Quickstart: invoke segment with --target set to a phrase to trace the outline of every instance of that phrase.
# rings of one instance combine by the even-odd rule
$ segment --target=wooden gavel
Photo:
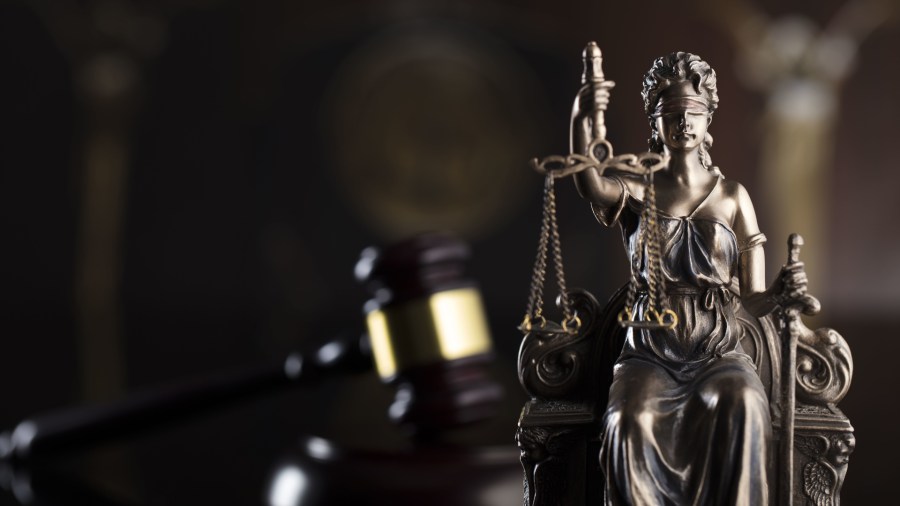
[[[395,400],[389,411],[391,418],[418,436],[429,438],[445,429],[478,421],[494,413],[503,391],[485,372],[491,358],[491,344],[481,299],[475,283],[464,275],[469,252],[467,245],[448,234],[422,234],[379,251],[371,247],[363,252],[356,269],[357,278],[368,286],[375,297],[365,305],[369,334],[356,338],[331,341],[309,353],[292,353],[276,364],[189,381],[167,387],[138,392],[114,403],[72,408],[36,416],[20,422],[13,430],[0,434],[0,459],[21,462],[84,448],[254,398],[290,387],[313,385],[326,378],[364,372],[376,368],[383,381],[397,388]]]

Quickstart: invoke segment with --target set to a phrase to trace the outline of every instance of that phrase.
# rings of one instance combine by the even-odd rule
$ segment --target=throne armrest
[[[520,382],[530,398],[523,407],[516,435],[525,476],[525,506],[550,504],[599,504],[602,491],[600,481],[589,477],[600,472],[597,458],[599,421],[606,404],[615,361],[621,349],[624,333],[615,320],[627,292],[620,289],[602,312],[596,299],[587,291],[577,289],[568,292],[570,302],[582,323],[575,333],[562,332],[558,325],[549,322],[542,328],[536,328],[524,337],[519,354],[518,369]]]
[[[794,300],[784,300],[777,319],[783,348],[782,417],[778,424],[781,434],[781,504],[838,505],[840,492],[855,443],[852,426],[847,418],[837,407],[837,403],[846,395],[852,379],[853,363],[849,347],[841,335],[831,328],[809,329],[800,318],[798,313],[805,308],[816,314],[819,308],[816,299],[804,294]]]

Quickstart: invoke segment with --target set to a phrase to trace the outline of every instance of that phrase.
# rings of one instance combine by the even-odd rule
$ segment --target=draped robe
[[[661,243],[661,273],[667,288],[659,306],[675,311],[680,323],[673,329],[628,329],[622,353],[615,366],[608,405],[604,415],[600,457],[606,481],[604,502],[608,505],[768,505],[767,456],[772,435],[768,399],[751,360],[740,346],[741,329],[734,315],[740,299],[727,289],[736,273],[739,252],[766,241],[762,233],[750,238],[740,247],[733,229],[719,220],[695,217],[710,195],[688,216],[679,217],[657,212]],[[638,258],[635,267],[640,283],[647,286],[646,257],[638,240],[643,224],[640,218],[641,203],[631,196],[623,183],[623,195],[615,207],[594,210],[599,220],[606,225],[620,224],[629,258]],[[643,318],[649,297],[642,291],[631,310],[635,318]],[[718,180],[709,195],[720,186]]]

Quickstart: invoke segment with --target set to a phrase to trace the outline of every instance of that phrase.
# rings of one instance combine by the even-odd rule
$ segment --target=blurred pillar
[[[768,263],[769,277],[774,276],[786,257],[785,241],[791,232],[801,233],[810,247],[804,251],[806,267],[815,293],[828,296],[828,252],[830,248],[829,226],[833,204],[829,199],[832,176],[832,161],[836,144],[835,128],[840,114],[841,85],[852,71],[860,45],[867,36],[894,17],[899,10],[895,0],[847,0],[822,29],[809,19],[798,15],[771,19],[752,1],[733,0],[721,2],[706,1],[702,3],[703,12],[733,36],[738,53],[736,72],[748,87],[762,92],[768,101],[762,121],[760,171],[765,194],[756,199],[771,210],[772,219],[766,230],[771,245],[768,250],[775,255]]]
[[[159,18],[129,2],[98,0],[83,2],[57,2],[45,0],[34,3],[34,7],[66,56],[76,77],[76,95],[80,109],[80,164],[79,171],[81,185],[78,189],[80,204],[76,245],[74,293],[77,325],[81,399],[92,403],[123,397],[126,391],[125,353],[122,332],[122,308],[120,281],[123,268],[123,236],[133,120],[141,97],[140,66],[155,55],[161,47],[163,26]],[[104,485],[126,495],[133,486],[134,479],[127,455],[115,450],[94,456],[87,465],[98,469],[97,476],[104,476]]]
[[[81,341],[79,361],[82,373],[82,394],[86,400],[106,400],[123,396],[125,383],[124,353],[121,335],[121,313],[120,280],[122,269],[122,239],[128,171],[130,120],[137,71],[132,61],[111,55],[97,55],[82,67],[81,84],[85,119],[82,162],[81,213],[79,227],[79,240],[76,261],[76,303]]]

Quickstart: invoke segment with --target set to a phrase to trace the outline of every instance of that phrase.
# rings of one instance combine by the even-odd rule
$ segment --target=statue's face
[[[711,118],[706,107],[702,105],[706,100],[702,93],[697,93],[689,82],[671,86],[660,98],[662,112],[656,119],[656,127],[662,141],[670,150],[681,151],[688,151],[697,149],[702,145]]]
[[[848,463],[850,456],[855,448],[856,442],[853,433],[845,433],[843,434],[835,435],[830,438],[830,445],[828,449],[827,455],[834,465],[843,465]]]
[[[657,118],[657,129],[664,144],[671,150],[689,151],[697,149],[701,146],[705,136],[709,122],[709,114],[705,113],[684,111],[665,114]]]
[[[703,143],[703,139],[706,135],[706,128],[709,124],[709,113],[701,113],[684,111],[665,114],[656,119],[656,127],[663,142],[671,151],[690,151],[699,148]]]

